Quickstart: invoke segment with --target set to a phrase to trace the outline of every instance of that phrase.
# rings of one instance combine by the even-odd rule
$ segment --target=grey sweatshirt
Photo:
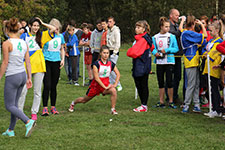
[[[104,31],[103,29],[100,33],[96,28],[92,33],[91,36],[90,42],[91,52],[93,53],[94,52],[98,52],[99,53],[100,52],[101,44],[101,38]]]

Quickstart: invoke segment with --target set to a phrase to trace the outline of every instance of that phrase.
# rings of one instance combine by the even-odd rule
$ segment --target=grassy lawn
[[[22,121],[18,121],[15,130],[16,136],[12,138],[6,137],[0,135],[0,150],[5,150],[16,149],[21,150],[23,149],[28,150],[32,149],[37,150],[65,149],[78,150],[113,150],[117,149],[126,150],[135,149],[160,150],[225,150],[225,122],[220,118],[209,119],[202,114],[198,114],[191,112],[187,114],[182,114],[180,108],[175,110],[167,108],[163,109],[152,108],[152,106],[157,103],[159,99],[158,94],[158,88],[156,74],[149,76],[149,88],[150,94],[148,104],[150,110],[146,113],[135,113],[131,110],[140,105],[140,99],[134,100],[134,82],[131,74],[132,60],[126,56],[126,50],[131,45],[123,45],[117,65],[121,74],[121,81],[123,88],[122,92],[118,92],[117,109],[119,115],[113,117],[110,113],[110,103],[109,96],[98,96],[91,101],[84,105],[80,104],[75,107],[75,112],[71,113],[67,111],[71,101],[78,97],[82,96],[86,93],[87,87],[77,87],[66,84],[67,80],[64,69],[64,67],[61,72],[61,79],[58,85],[58,97],[56,106],[60,113],[59,115],[44,117],[40,116],[42,109],[42,103],[41,105],[36,128],[30,138],[24,138],[25,127]],[[0,134],[8,128],[10,119],[10,113],[5,110],[3,94],[4,84],[4,78],[0,83]],[[30,111],[33,97],[32,92],[33,89],[28,91],[24,111],[30,118]],[[182,96],[182,81],[179,90],[179,95]],[[155,65],[153,65],[153,71],[155,71]],[[207,112],[207,109],[203,109],[203,112]],[[82,84],[81,77],[79,83]]]

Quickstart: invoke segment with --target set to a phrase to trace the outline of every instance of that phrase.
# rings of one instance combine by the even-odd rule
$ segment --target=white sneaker
[[[122,91],[122,89],[123,89],[121,85],[117,85],[116,89],[118,90],[116,91]]]
[[[210,117],[208,118],[221,117],[222,115],[220,112],[219,114],[215,111],[211,111],[213,112],[205,113],[204,114],[204,115]]]
[[[117,111],[113,108],[111,110],[112,115],[118,115]]]
[[[132,110],[135,112],[147,112],[147,107],[144,108],[143,106],[140,106]]]

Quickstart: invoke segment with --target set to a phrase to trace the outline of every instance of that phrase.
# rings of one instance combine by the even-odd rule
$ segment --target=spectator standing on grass
[[[33,77],[34,91],[33,100],[33,104],[31,110],[31,116],[33,120],[37,120],[37,114],[39,110],[41,99],[42,91],[41,91],[44,75],[46,71],[46,66],[42,50],[44,44],[54,38],[54,33],[56,29],[57,28],[49,24],[44,23],[40,18],[35,17],[31,19],[29,23],[30,31],[29,33],[23,33],[20,38],[22,38],[26,42],[29,47],[29,51],[31,66],[31,72]],[[27,93],[27,88],[25,84],[19,102],[19,107],[22,111],[23,109]],[[40,30],[40,26],[42,25],[48,28],[48,30],[41,32]]]
[[[32,130],[36,123],[35,120],[30,119],[19,109],[18,108],[18,101],[21,94],[23,88],[26,83],[26,88],[31,88],[32,86],[31,73],[31,69],[28,46],[25,41],[19,38],[19,33],[18,35],[19,30],[18,19],[16,18],[11,18],[10,20],[6,22],[5,27],[6,25],[6,32],[8,36],[9,34],[10,39],[5,41],[2,46],[3,50],[3,59],[0,70],[0,81],[4,74],[5,74],[4,98],[5,106],[7,110],[11,113],[11,119],[9,127],[2,135],[11,137],[15,136],[14,130],[17,120],[17,118],[21,119],[25,124],[26,130],[25,136],[27,137],[31,135]],[[26,70],[24,66],[24,61],[25,59],[26,68]]]
[[[207,38],[207,34],[206,30],[204,26],[200,20],[196,20],[194,16],[190,15],[187,17],[186,26],[186,30],[183,30],[184,20],[185,22],[185,17],[183,16],[181,20],[181,22],[179,28],[182,33],[181,36],[181,44],[183,48],[184,52],[184,62],[185,70],[187,77],[187,86],[186,90],[185,95],[184,107],[182,111],[183,113],[187,113],[189,110],[189,106],[193,98],[194,106],[193,112],[199,112],[201,111],[199,101],[199,89],[200,85],[199,76],[199,72],[198,68],[199,64],[199,53],[198,48],[206,43],[206,40],[203,38]],[[195,25],[199,23],[203,31],[203,34],[195,32]]]
[[[135,33],[136,33],[135,37],[135,41],[132,47],[128,49],[127,54],[127,56],[133,58],[133,62],[132,75],[134,79],[141,102],[141,106],[138,107],[132,110],[135,112],[147,112],[148,109],[147,104],[149,95],[148,82],[149,74],[150,70],[151,52],[154,48],[154,46],[152,42],[152,39],[149,34],[150,32],[150,27],[146,20],[142,20],[135,23]]]
[[[74,27],[70,25],[69,24],[68,29],[69,37],[67,45],[67,47],[69,50],[69,60],[71,64],[71,71],[72,69],[71,75],[71,79],[70,84],[72,84],[76,86],[79,86],[78,79],[77,67],[78,59],[80,52],[78,47],[79,45],[79,41],[76,35],[75,33],[74,35]]]
[[[180,38],[181,32],[179,31],[179,27],[178,23],[180,14],[178,10],[176,9],[171,9],[169,12],[169,16],[170,28],[169,33],[170,33],[176,36],[177,43],[178,45],[179,51],[174,54],[175,58],[175,63],[173,71],[173,77],[174,75],[173,82],[173,99],[174,103],[179,103],[180,101],[178,93],[179,89],[179,86],[182,74],[181,72],[182,72],[181,56],[183,55],[183,50],[180,43]],[[167,99],[169,102],[169,98],[167,93]],[[166,94],[167,92],[167,87],[166,89]]]
[[[224,85],[225,79],[225,72],[224,74],[225,70],[225,59],[223,59],[223,60],[219,66],[221,69],[221,73],[222,71],[221,76],[221,80],[223,84],[223,88],[225,87],[225,83]],[[219,52],[223,54],[224,57],[225,53],[225,41],[221,42],[223,43],[218,44],[216,48]],[[223,103],[222,101],[223,105],[222,103],[223,109],[223,116],[222,117],[225,121],[225,94],[224,89],[223,90]]]
[[[69,33],[68,31],[69,23],[67,22],[63,25],[62,30],[63,33],[61,34],[64,36],[65,44],[64,48],[65,50],[65,54],[64,65],[65,71],[69,81],[70,84],[72,82],[70,82],[71,80],[71,72],[72,72],[71,68],[71,64],[69,60],[69,50],[66,45],[68,43],[69,37]]]
[[[200,69],[200,93],[201,97],[203,100],[206,99],[206,93],[207,91],[206,92],[207,87],[207,83],[206,79],[207,80],[206,76],[202,74],[204,69],[205,65],[206,58],[204,57],[202,57],[201,61],[201,65],[199,71]],[[204,26],[206,30],[207,34],[207,36],[206,41],[209,42],[212,38],[208,29],[208,25],[209,21],[207,16],[205,15],[204,15],[200,17],[200,20]],[[202,105],[202,107],[208,107],[209,105],[209,103]],[[198,33],[203,33],[202,29],[200,27],[200,32]],[[202,48],[199,49],[202,51]]]
[[[72,112],[74,111],[74,106],[78,104],[79,103],[85,103],[89,101],[99,94],[106,95],[111,95],[110,100],[111,98],[111,112],[113,115],[117,115],[118,114],[116,110],[115,109],[117,97],[117,93],[116,89],[115,89],[120,77],[120,75],[119,71],[114,63],[111,61],[109,59],[110,54],[109,49],[107,46],[102,46],[101,50],[100,51],[100,58],[99,60],[94,62],[93,66],[93,70],[94,78],[90,85],[88,90],[85,96],[84,97],[80,97],[76,99],[73,101],[72,102],[70,106],[69,111]],[[112,71],[114,70],[117,76],[116,80],[114,84],[110,84],[109,80],[110,72]]]
[[[108,24],[107,39],[106,37],[107,41],[106,41],[108,48],[109,46],[110,52],[110,61],[111,61],[116,64],[117,64],[117,61],[119,57],[119,49],[121,45],[121,38],[119,26],[118,28],[115,24],[115,22],[114,17],[109,17],[108,20]],[[116,76],[115,72],[112,71],[110,77],[110,83],[113,84],[115,83]],[[117,86],[118,87],[116,87],[118,91],[120,91],[122,90],[122,86],[120,82],[119,81]]]
[[[103,32],[103,29],[101,24],[101,20],[99,18],[96,23],[96,29],[92,32],[90,41],[90,45],[92,54],[92,64],[97,60],[98,60],[100,50],[101,46],[101,40]]]
[[[83,31],[79,28],[77,28],[77,24],[76,24],[75,20],[72,19],[70,22],[70,26],[71,24],[74,28],[74,35],[75,33],[78,39],[78,42],[80,42],[82,34],[83,34]],[[78,56],[77,70],[78,78],[80,75],[79,67],[80,61],[80,53]],[[83,50],[82,49],[82,47],[79,47],[79,51]]]
[[[44,84],[42,97],[43,103],[43,111],[42,116],[44,116],[49,115],[48,110],[48,100],[50,96],[51,102],[51,112],[52,114],[56,114],[60,113],[56,110],[55,104],[56,106],[57,92],[57,85],[59,80],[60,74],[60,70],[64,65],[64,57],[65,59],[64,47],[65,41],[63,35],[59,33],[62,27],[61,24],[58,19],[53,18],[50,22],[49,24],[55,26],[56,28],[55,33],[55,37],[44,45],[43,49],[44,59],[45,57],[46,70],[43,81],[43,85]]]
[[[222,23],[216,23],[216,22],[209,25],[209,31],[212,38],[207,44],[205,48],[204,47],[203,52],[205,56],[206,57],[208,53],[210,60],[209,58],[210,72],[211,88],[211,92],[213,111],[208,113],[204,113],[204,115],[208,116],[211,118],[218,116],[221,116],[222,111],[221,102],[221,98],[219,88],[221,73],[221,69],[219,68],[213,68],[214,66],[218,66],[221,62],[221,53],[216,49],[217,45],[223,42],[223,38]],[[208,74],[208,60],[206,59],[205,65],[204,69],[203,74]]]
[[[101,23],[102,27],[104,31],[103,32],[101,39],[101,46],[106,45],[108,44],[106,43],[107,41],[106,37],[107,39],[107,35],[108,27],[107,20],[103,19],[102,18]]]
[[[88,72],[89,82],[89,83],[85,85],[90,85],[93,79],[93,73],[91,68],[92,60],[92,55],[90,45],[91,34],[93,34],[90,31],[89,27],[87,23],[83,23],[81,26],[81,28],[83,32],[82,37],[81,35],[81,39],[79,43],[80,46],[84,46],[85,54],[85,61],[84,59],[86,67],[86,68]]]
[[[160,17],[159,22],[160,32],[157,34],[153,36],[153,43],[155,48],[152,52],[152,54],[157,58],[153,61],[156,63],[157,76],[159,89],[159,94],[160,102],[159,102],[154,106],[163,108],[165,107],[164,100],[165,90],[165,86],[164,81],[165,83],[164,77],[166,74],[166,83],[168,92],[169,100],[169,108],[171,108],[175,109],[176,107],[173,102],[173,72],[175,64],[175,61],[174,54],[179,51],[176,38],[174,34],[169,33],[170,27],[170,23],[166,17]]]

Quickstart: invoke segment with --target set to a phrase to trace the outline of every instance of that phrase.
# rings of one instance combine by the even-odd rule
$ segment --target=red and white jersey
[[[93,66],[96,66],[98,70],[100,80],[102,81],[105,86],[108,86],[109,84],[109,77],[112,70],[113,72],[115,65],[113,62],[109,61],[105,62],[107,63],[105,64],[100,60],[96,60],[98,61],[94,62]],[[93,81],[93,85],[95,84],[96,86],[96,82],[98,84],[94,79]]]
[[[102,61],[98,61],[99,67],[98,66],[99,77],[101,78],[105,78],[109,77],[112,70],[112,62],[111,61],[107,61],[107,62],[105,65]]]

